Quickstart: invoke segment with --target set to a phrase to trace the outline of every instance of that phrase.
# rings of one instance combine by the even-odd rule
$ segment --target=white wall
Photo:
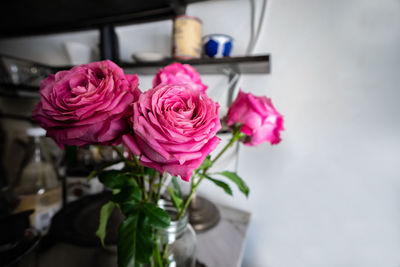
[[[267,18],[255,53],[272,53],[272,74],[267,76],[245,75],[241,83],[242,89],[259,94],[267,94],[286,118],[282,144],[272,147],[266,144],[255,148],[242,147],[239,159],[239,172],[247,181],[252,190],[248,200],[238,194],[233,199],[224,195],[219,189],[206,184],[202,185],[202,192],[216,201],[251,211],[252,215],[243,266],[281,267],[340,266],[365,267],[400,266],[400,130],[400,87],[400,2],[396,0],[367,1],[357,0],[318,1],[314,0],[291,1],[287,0],[275,0],[268,3]],[[187,13],[201,17],[204,22],[204,34],[216,32],[229,33],[235,37],[235,55],[243,54],[248,41],[249,13],[248,1],[219,1],[212,3],[203,3],[190,6]],[[1,51],[27,56],[38,60],[42,58],[53,64],[66,64],[60,56],[62,38],[51,36],[35,40],[33,47],[27,45],[31,40],[0,41]],[[151,40],[151,49],[167,53],[164,46],[155,45],[157,36],[143,26],[138,33],[134,27],[121,29],[122,36],[123,57],[128,59],[131,52],[143,50],[147,47],[146,37]],[[211,84],[210,93],[216,96],[224,86],[225,77],[206,76],[205,82]],[[168,35],[171,25],[162,24],[148,27],[163,28]],[[168,46],[168,39],[165,35],[157,40]],[[150,77],[142,80],[146,89],[150,84]],[[88,42],[93,42],[89,33]],[[72,34],[68,38],[79,38]],[[56,58],[49,59],[48,53]]]

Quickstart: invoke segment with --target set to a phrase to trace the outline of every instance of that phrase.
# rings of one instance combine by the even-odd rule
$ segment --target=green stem
[[[149,192],[148,196],[149,200],[150,203],[153,195],[154,190],[155,180],[160,176],[158,172],[156,172],[154,177],[150,177],[150,181]]]
[[[143,174],[144,170],[144,169],[139,160],[135,155],[132,156],[134,163],[135,161],[136,166],[140,169]]]
[[[155,196],[155,204],[157,204],[159,199],[160,199],[161,188],[165,181],[167,173],[166,175],[166,172],[164,172],[161,176],[159,185],[158,186],[157,192]]]
[[[168,259],[168,249],[169,245],[167,241],[166,241],[164,237],[162,241],[163,243],[163,253],[162,258],[166,263]]]
[[[230,147],[237,141],[245,135],[240,132],[240,129],[234,129],[233,131],[233,135],[231,139],[228,143],[219,153],[212,161],[212,164],[204,171],[207,171],[226,151],[229,147]]]
[[[157,261],[159,267],[163,267],[163,263],[160,252],[159,248],[158,239],[158,235],[155,235],[155,241],[154,239],[155,247],[153,251],[153,254],[155,257]]]
[[[186,200],[182,209],[179,211],[178,216],[178,220],[182,218],[182,217],[185,213],[196,191],[196,185],[193,185],[190,193],[186,199]],[[202,176],[197,184],[204,178]]]
[[[192,199],[193,198],[197,188],[205,176],[204,176],[210,167],[212,167],[215,162],[227,151],[229,147],[230,147],[237,141],[245,135],[240,132],[240,128],[237,128],[233,129],[233,135],[231,139],[228,143],[218,154],[211,162],[213,163],[208,167],[203,170],[203,174],[195,184],[194,180],[196,176],[192,177],[191,190],[190,194],[188,196],[185,201],[183,208],[179,211],[178,215],[178,219],[180,219],[186,211]]]
[[[192,182],[192,185],[190,193],[186,199],[183,208],[179,211],[178,215],[178,219],[182,218],[182,217],[186,211],[188,207],[189,206],[191,201],[195,194],[197,188],[201,182],[204,178],[204,176],[201,176],[197,182],[197,183]],[[192,177],[193,182],[194,180],[194,178],[196,177]]]
[[[191,183],[191,188],[193,188],[194,187],[195,179],[197,173],[195,170],[195,173],[190,181]]]
[[[197,189],[197,188],[201,182],[204,178],[206,176],[202,176],[198,178],[200,179],[196,182],[198,183],[195,183],[194,188]],[[202,173],[205,174],[205,172]]]
[[[114,152],[115,150],[118,155],[122,160],[126,160],[126,159],[123,154],[123,153],[118,147],[114,146],[113,145]]]
[[[141,180],[142,189],[143,193],[143,198],[146,199],[147,199],[146,188],[146,184],[144,174],[144,169],[142,165],[141,165],[139,160],[134,154],[132,157],[135,164],[139,169],[141,174],[142,174],[141,179],[139,177],[139,180]]]
[[[146,186],[145,180],[143,176],[142,179],[142,184],[143,198],[144,199],[146,200],[147,199]]]

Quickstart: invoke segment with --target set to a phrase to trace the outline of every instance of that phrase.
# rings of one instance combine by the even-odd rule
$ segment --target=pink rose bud
[[[61,71],[43,80],[40,87],[40,102],[36,105],[32,118],[42,127],[47,130],[47,136],[51,137],[62,147],[66,145],[76,145],[81,146],[89,144],[115,145],[121,142],[121,136],[129,130],[125,112],[131,112],[130,106],[139,96],[141,92],[138,88],[138,79],[136,75],[125,75],[122,69],[112,62],[107,60],[78,66],[66,71]]]
[[[218,113],[219,105],[213,101],[206,95],[186,84],[162,84],[141,94],[138,101],[133,104],[133,115],[131,119],[133,132],[123,136],[123,141],[127,148],[135,155],[140,157],[140,162],[145,166],[153,168],[161,173],[167,172],[173,175],[179,175],[184,180],[188,182],[193,171],[199,167],[207,155],[216,148],[220,140],[215,135],[221,127]]]
[[[153,79],[153,88],[160,84],[179,84],[183,83],[188,84],[193,88],[202,92],[203,94],[207,90],[207,86],[202,83],[201,78],[198,72],[191,66],[187,64],[176,63],[172,63],[164,68],[160,69]]]
[[[265,142],[269,142],[272,144],[277,144],[281,141],[280,132],[284,130],[283,123],[283,116],[273,107],[271,100],[265,96],[258,97],[253,95],[250,93],[245,93],[240,90],[240,91],[237,97],[230,107],[225,118],[226,123],[230,126],[237,125],[237,124],[241,125],[241,132],[249,136],[244,141],[245,144],[249,146],[254,146]]]

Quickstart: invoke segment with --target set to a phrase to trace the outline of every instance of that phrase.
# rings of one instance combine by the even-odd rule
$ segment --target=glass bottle
[[[18,196],[20,202],[16,209],[16,212],[18,212],[32,209],[36,211],[30,216],[31,224],[43,234],[47,232],[53,215],[61,208],[62,198],[61,188],[54,165],[51,162],[49,154],[45,149],[45,144],[43,138],[46,132],[41,128],[36,127],[27,129],[27,134],[30,138],[30,142],[27,148],[27,154],[22,164],[18,177],[18,182],[13,192]]]

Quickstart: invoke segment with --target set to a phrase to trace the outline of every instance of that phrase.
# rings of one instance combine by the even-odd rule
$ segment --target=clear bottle
[[[18,206],[16,212],[32,209],[36,210],[30,217],[32,225],[44,234],[48,231],[52,216],[61,208],[62,198],[62,193],[60,184],[58,180],[56,171],[45,148],[45,144],[42,140],[46,133],[44,129],[36,127],[27,129],[27,134],[30,138],[30,142],[27,148],[27,156],[23,162],[19,173],[18,182],[14,190],[20,201]]]

